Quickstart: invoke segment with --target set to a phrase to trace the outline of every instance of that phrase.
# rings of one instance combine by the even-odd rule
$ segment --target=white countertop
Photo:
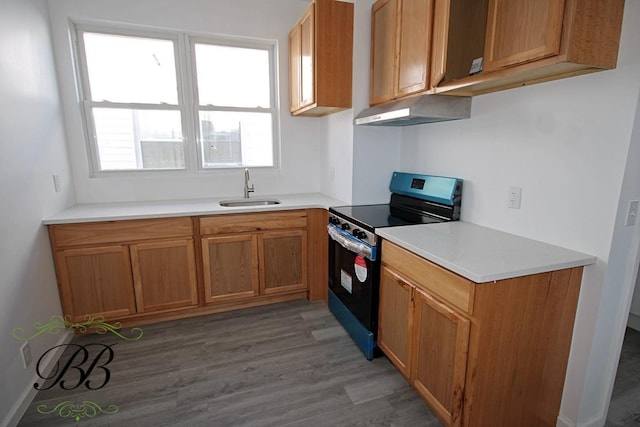
[[[475,282],[480,283],[592,264],[597,259],[593,256],[519,236],[460,221],[442,223],[382,228],[376,229],[376,234],[420,256]]]
[[[188,216],[235,213],[259,212],[298,209],[317,208],[325,208],[348,204],[340,200],[332,198],[320,193],[307,193],[303,194],[278,195],[270,196],[257,196],[250,199],[277,199],[281,203],[276,205],[235,207],[223,207],[219,205],[220,200],[241,199],[231,197],[219,198],[163,201],[78,204],[43,220],[44,225],[117,220],[142,219],[165,217]]]

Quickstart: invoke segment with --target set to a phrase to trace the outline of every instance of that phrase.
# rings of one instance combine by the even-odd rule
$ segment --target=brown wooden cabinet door
[[[489,0],[484,60],[484,71],[494,70],[559,54],[565,0]]]
[[[92,316],[101,315],[108,319],[130,315],[135,313],[135,306],[129,250],[126,244],[100,247],[60,250],[56,254],[63,314],[71,316],[71,320],[76,322],[85,320],[85,316]]]
[[[398,20],[398,0],[379,0],[372,6],[371,31],[371,62],[370,85],[370,104],[374,105],[393,99],[395,94],[397,64],[396,60]]]
[[[315,44],[314,31],[314,16],[315,6],[312,2],[300,22],[300,49],[301,53],[300,74],[300,108],[305,107],[315,102],[315,55],[314,48]]]
[[[315,4],[311,3],[300,20],[292,29],[289,34],[290,109],[292,113],[312,104],[315,102],[315,29],[314,25],[315,13]]]
[[[432,38],[434,0],[400,0],[399,12],[398,51],[398,69],[396,91],[396,95],[400,97],[428,89],[430,61],[430,53]]]
[[[412,322],[413,313],[412,296],[414,287],[404,281],[383,264],[381,274],[379,310],[378,346],[406,378],[410,377]]]
[[[300,26],[296,24],[289,33],[289,71],[290,107],[290,112],[297,111],[300,107],[300,102],[301,96],[300,92],[301,82],[301,41]]]
[[[184,239],[171,241],[133,244],[130,246],[136,299],[137,313],[144,313],[197,305],[197,289],[195,267],[194,243],[192,239]]]
[[[245,235],[202,238],[203,270],[206,302],[214,302],[241,299],[257,296],[259,292],[258,277],[258,260],[257,235]]]
[[[267,232],[260,235],[259,251],[260,265],[260,294],[269,294],[307,289],[307,234],[305,230],[292,230],[279,232]]]
[[[461,419],[469,339],[470,324],[469,320],[461,316],[447,306],[418,289],[415,293],[414,300],[415,311],[413,336],[415,341],[413,351],[415,355],[411,370],[411,381],[418,392],[444,421],[446,425],[456,426],[460,425]]]

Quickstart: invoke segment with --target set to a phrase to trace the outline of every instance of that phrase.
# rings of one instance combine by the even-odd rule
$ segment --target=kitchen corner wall
[[[327,136],[327,119],[293,117],[289,114],[288,65],[288,33],[307,7],[309,0],[181,0],[137,0],[133,2],[126,0],[50,0],[52,31],[68,136],[68,145],[75,183],[78,203],[93,202],[160,200],[216,197],[241,197],[243,189],[243,170],[227,170],[207,171],[189,175],[184,173],[163,173],[150,176],[104,177],[89,177],[86,149],[82,131],[80,111],[77,100],[69,38],[69,20],[136,25],[182,30],[197,33],[278,40],[278,56],[281,142],[280,151],[280,169],[252,168],[251,177],[256,189],[255,196],[320,191],[320,168]]]
[[[29,392],[34,392],[35,364],[42,353],[57,343],[61,335],[45,334],[30,341],[33,360],[28,369],[23,368],[19,349],[23,343],[12,337],[12,330],[23,327],[25,336],[34,333],[34,322],[47,323],[51,316],[61,314],[56,281],[46,227],[41,224],[42,218],[63,209],[73,203],[73,186],[66,152],[64,131],[50,39],[46,4],[37,0],[3,0],[0,15],[0,111],[0,136],[0,175],[3,184],[0,190],[1,209],[0,216],[0,320],[0,426],[13,425],[21,414],[20,403]],[[53,174],[60,176],[60,192],[54,191]]]
[[[401,129],[392,127],[352,126],[353,118],[364,109],[369,107],[369,92],[371,25],[371,10],[374,0],[360,0],[355,3],[354,44],[353,101],[353,108],[348,130],[352,133],[353,143],[351,154],[352,158],[351,195],[353,204],[363,204],[388,203],[390,195],[389,186],[391,178],[393,172],[399,170],[400,152],[400,141]]]
[[[598,256],[598,263],[585,269],[561,414],[566,425],[597,426],[604,422],[619,349],[619,338],[625,326],[617,320],[628,313],[631,283],[625,265],[637,268],[637,259],[630,255],[637,250],[637,244],[623,239],[635,229],[620,228],[618,211],[627,207],[628,197],[639,198],[637,185],[621,199],[622,182],[640,182],[640,171],[632,165],[625,176],[627,159],[640,142],[632,133],[640,88],[640,2],[626,1],[623,30],[617,69],[474,97],[470,120],[407,127],[402,130],[400,162],[402,170],[465,178],[462,206],[462,220],[547,242]],[[509,186],[522,187],[522,207],[518,210],[506,208]]]

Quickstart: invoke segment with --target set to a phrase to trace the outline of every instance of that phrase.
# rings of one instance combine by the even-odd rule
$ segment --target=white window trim
[[[215,174],[220,171],[241,169],[247,166],[233,166],[225,165],[204,168],[201,162],[202,151],[199,136],[198,110],[227,111],[254,111],[271,113],[273,146],[272,148],[273,166],[251,166],[252,169],[273,170],[280,170],[280,117],[278,59],[278,41],[219,35],[203,34],[165,29],[130,26],[119,24],[109,24],[74,21],[69,23],[76,78],[78,103],[81,111],[84,141],[87,152],[88,169],[91,177],[116,177],[160,175],[184,175]],[[89,96],[90,92],[86,57],[82,37],[78,37],[80,32],[94,32],[127,36],[170,40],[174,42],[174,47],[178,96],[179,105],[165,104],[121,103],[92,101]],[[118,108],[136,108],[181,111],[182,122],[185,167],[181,169],[142,169],[100,170],[95,125],[92,119],[91,108],[101,105]],[[197,106],[197,80],[195,62],[195,53],[193,47],[195,43],[204,43],[251,48],[265,49],[269,52],[270,92],[271,108],[245,108],[206,106]]]

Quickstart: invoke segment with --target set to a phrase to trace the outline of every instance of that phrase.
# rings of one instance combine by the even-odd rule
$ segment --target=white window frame
[[[272,123],[272,159],[273,165],[264,168],[278,167],[279,139],[279,107],[278,100],[277,57],[276,42],[215,37],[189,36],[187,40],[190,54],[189,60],[191,73],[193,104],[192,116],[195,121],[194,127],[197,137],[197,163],[199,169],[210,170],[231,168],[229,166],[203,167],[201,160],[203,156],[202,149],[203,145],[200,133],[199,116],[199,111],[215,111],[271,113]],[[269,58],[270,108],[253,107],[255,108],[205,105],[199,105],[198,93],[195,48],[197,43],[252,49],[267,50]],[[232,168],[243,168],[247,166],[239,165]]]
[[[137,176],[153,174],[210,174],[220,170],[241,169],[247,167],[243,165],[223,165],[212,167],[204,167],[200,135],[199,110],[215,111],[269,112],[272,119],[272,166],[250,166],[251,168],[268,169],[278,169],[280,165],[280,122],[279,89],[277,60],[278,56],[277,41],[191,33],[179,31],[77,22],[72,22],[69,27],[72,36],[79,104],[82,112],[82,119],[90,173],[91,177],[102,176]],[[172,41],[174,45],[178,98],[178,105],[168,104],[153,104],[123,103],[103,101],[91,101],[89,79],[82,32],[110,34]],[[180,111],[181,119],[185,168],[175,169],[141,169],[101,170],[97,142],[97,137],[91,109],[100,107]],[[270,108],[247,108],[220,106],[199,106],[194,45],[198,43],[210,44],[255,49],[265,49],[269,55]]]

